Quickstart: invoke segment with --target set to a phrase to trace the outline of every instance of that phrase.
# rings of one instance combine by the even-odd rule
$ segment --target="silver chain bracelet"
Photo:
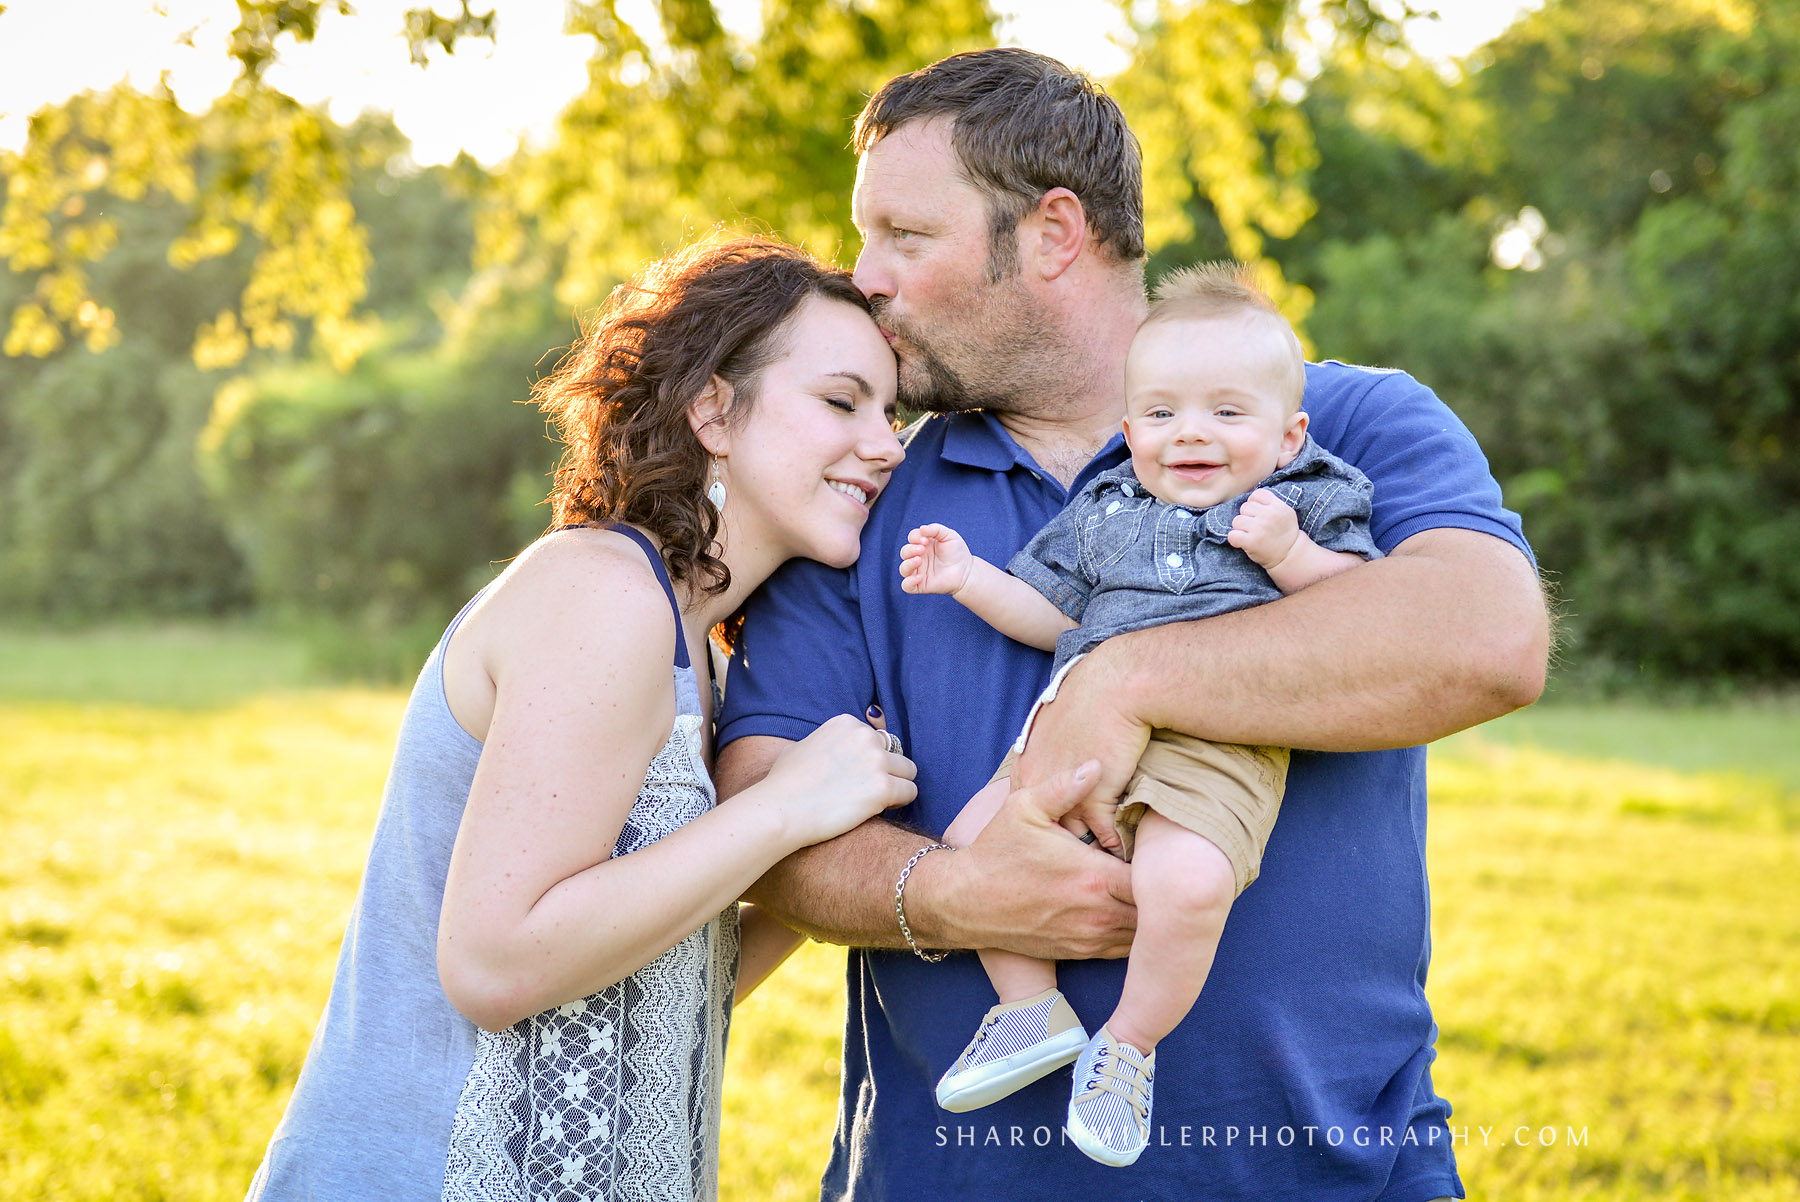
[[[933,963],[939,962],[946,958],[947,952],[928,953],[918,946],[910,929],[903,907],[904,889],[912,871],[925,856],[934,851],[949,849],[949,844],[933,843],[922,848],[912,856],[899,874],[894,895],[894,907],[900,930],[909,948],[923,960]]]

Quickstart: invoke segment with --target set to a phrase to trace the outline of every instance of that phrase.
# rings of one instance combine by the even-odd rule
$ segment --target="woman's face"
[[[904,454],[893,429],[896,400],[896,359],[872,319],[853,305],[813,295],[791,317],[778,337],[787,349],[760,374],[747,418],[732,425],[720,467],[729,489],[725,512],[735,545],[765,547],[783,559],[800,556],[843,568],[856,560],[869,508]]]

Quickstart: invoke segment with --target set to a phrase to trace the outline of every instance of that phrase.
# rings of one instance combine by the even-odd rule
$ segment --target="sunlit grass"
[[[241,643],[177,642],[195,682],[184,690],[133,675],[167,670],[172,655],[119,637],[89,646],[74,638],[26,665],[0,654],[0,1109],[0,1199],[238,1199],[290,1090],[320,1008],[366,847],[402,698],[396,690],[302,689],[246,664]],[[1800,791],[1754,749],[1800,744],[1793,709],[1682,718],[1687,750],[1722,747],[1707,773],[1680,772],[1652,751],[1628,752],[1633,729],[1663,741],[1656,719],[1573,710],[1603,735],[1552,752],[1511,724],[1457,738],[1434,753],[1431,834],[1435,943],[1431,993],[1442,1030],[1435,1080],[1471,1133],[1457,1153],[1473,1197],[1516,1199],[1800,1199],[1800,974],[1792,949],[1800,943]],[[724,1197],[732,1202],[813,1198],[834,1120],[842,1002],[842,952],[811,944],[740,1010],[733,1031],[723,1150]],[[102,703],[31,699],[40,682],[85,674]]]

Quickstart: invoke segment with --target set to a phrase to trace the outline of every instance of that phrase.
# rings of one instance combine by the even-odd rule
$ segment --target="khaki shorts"
[[[1130,860],[1138,824],[1147,808],[1215,843],[1233,865],[1238,894],[1254,881],[1283,796],[1289,761],[1289,749],[1210,742],[1167,729],[1155,729],[1120,800],[1115,822],[1123,842],[1123,858]],[[1005,758],[991,780],[1009,779],[1019,752],[1016,746]]]

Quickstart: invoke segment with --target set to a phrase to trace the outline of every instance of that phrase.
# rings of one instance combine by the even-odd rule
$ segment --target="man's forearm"
[[[1117,637],[1102,645],[1096,676],[1082,687],[1118,689],[1121,707],[1151,727],[1167,727],[1209,739],[1333,751],[1367,750],[1421,744],[1528,704],[1543,688],[1549,637],[1547,614],[1536,575],[1516,548],[1498,539],[1468,531],[1434,529],[1413,537],[1386,558],[1326,580],[1274,603],[1197,622],[1173,624]]]
[[[1094,782],[1091,765],[1087,772],[1062,772],[1031,791],[1017,790],[969,847],[939,851],[918,861],[905,889],[906,913],[916,946],[929,949],[998,947],[1051,959],[1125,956],[1135,925],[1127,865],[1080,842],[1055,822]],[[906,948],[894,909],[894,889],[903,866],[933,839],[876,818],[838,838],[799,851],[773,867],[745,896],[790,926],[827,941],[859,947]],[[754,735],[730,744],[720,755],[715,776],[724,799],[761,779],[786,741]]]
[[[933,840],[881,819],[873,819],[838,838],[802,849],[773,866],[744,896],[794,929],[830,943],[866,947],[904,947],[894,910],[893,891],[900,870],[914,853]],[[729,744],[719,755],[715,776],[721,802],[762,779],[787,740],[754,736]],[[912,910],[908,912],[916,940],[922,933]]]

